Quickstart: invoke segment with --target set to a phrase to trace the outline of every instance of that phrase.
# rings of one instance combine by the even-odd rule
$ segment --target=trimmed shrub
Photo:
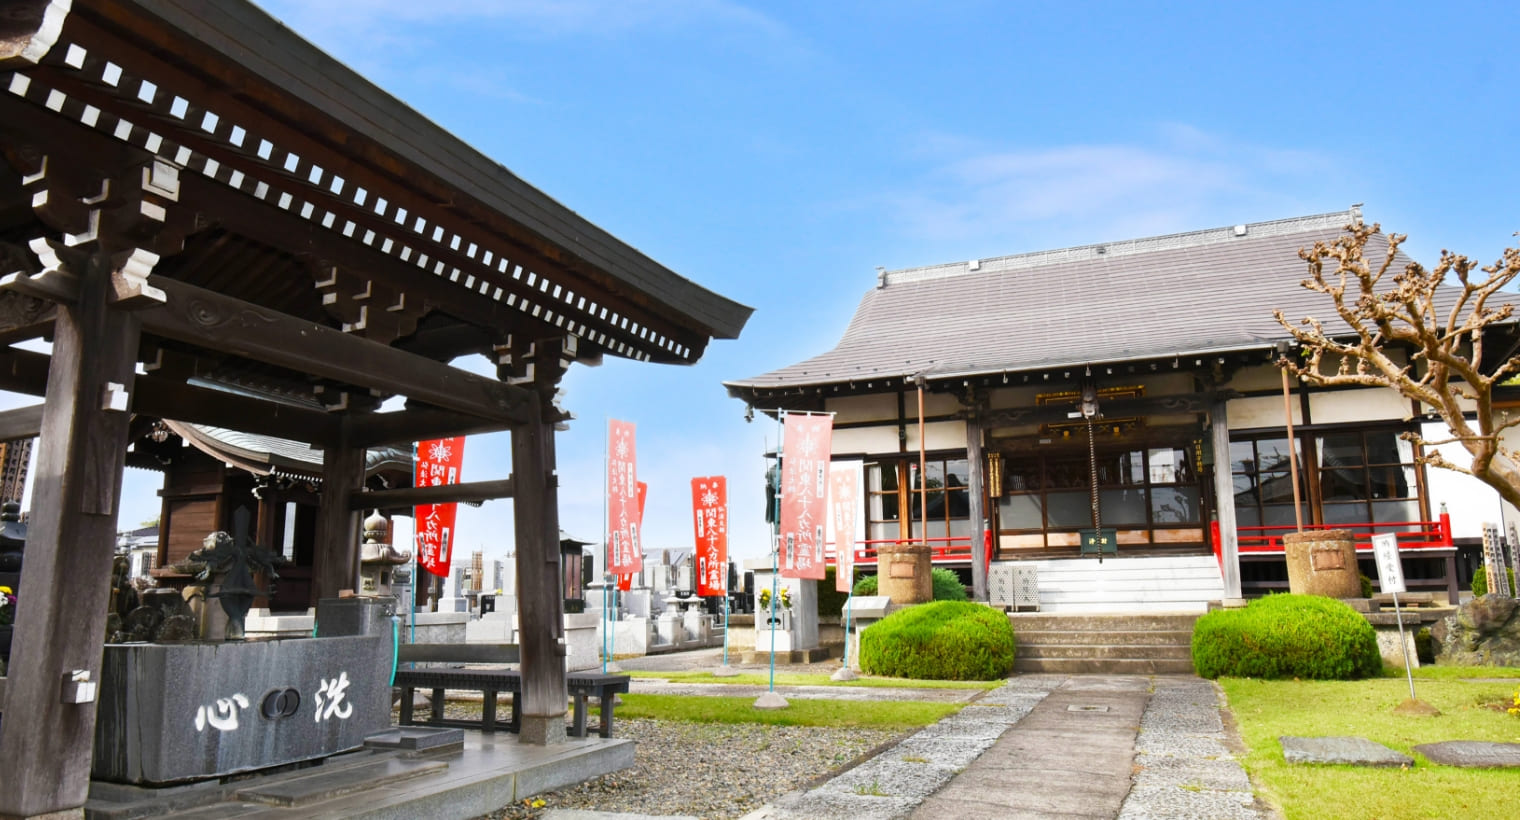
[[[1274,594],[1253,601],[1246,608],[1214,611],[1200,618],[1193,629],[1192,656],[1195,669],[1201,677],[1300,678],[1334,680],[1379,676],[1382,664],[1374,630],[1367,620],[1339,600],[1310,595]]]
[[[931,572],[931,577],[934,601],[965,601],[969,600],[966,590],[959,577],[954,571],[942,568],[934,568]]]
[[[1371,598],[1373,595],[1373,582],[1371,578],[1365,574],[1360,574],[1360,597],[1365,598]]]
[[[839,617],[842,613],[844,603],[848,596],[846,593],[839,592],[836,588],[836,569],[832,565],[826,568],[825,578],[817,583],[817,608],[819,617]]]
[[[985,606],[968,602],[944,601],[917,605],[895,612],[862,632],[859,657],[862,670],[869,674],[916,679],[949,680],[995,680],[1006,676],[1012,668],[1015,655],[1014,633],[1008,615]]]
[[[931,571],[931,579],[934,601],[968,601],[969,597],[964,586],[954,571],[942,568],[936,568]],[[858,579],[853,588],[853,594],[859,596],[872,596],[880,594],[878,576],[870,575]]]
[[[1435,663],[1435,643],[1431,631],[1428,627],[1422,627],[1416,632],[1414,640],[1417,658],[1421,664],[1430,665]]]
[[[1487,577],[1486,566],[1480,566],[1475,570],[1471,585],[1471,590],[1474,597],[1480,597],[1487,594],[1489,590],[1488,586]],[[1509,576],[1511,591],[1516,589],[1515,583],[1516,577],[1513,569],[1506,569]]]

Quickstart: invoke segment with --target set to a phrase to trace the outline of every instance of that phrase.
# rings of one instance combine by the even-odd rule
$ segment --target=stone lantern
[[[392,588],[396,567],[410,563],[411,551],[398,551],[386,540],[390,521],[376,510],[363,521],[364,536],[360,556],[361,595],[369,597],[394,596]]]

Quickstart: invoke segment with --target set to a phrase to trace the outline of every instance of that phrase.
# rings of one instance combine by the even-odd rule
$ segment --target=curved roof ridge
[[[1111,258],[1158,251],[1181,249],[1232,241],[1247,237],[1258,238],[1340,229],[1350,224],[1362,222],[1360,205],[1353,205],[1348,210],[1169,234],[1030,252],[991,258],[886,271],[881,274],[879,286],[926,281],[950,276],[1022,270],[1107,257]]]

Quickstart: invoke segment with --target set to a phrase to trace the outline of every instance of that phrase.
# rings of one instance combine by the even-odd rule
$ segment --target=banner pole
[[[418,563],[419,549],[416,507],[413,506],[413,545],[411,565],[411,591],[409,604],[410,618],[410,642],[416,644],[417,595],[419,587]],[[413,462],[414,488],[416,485],[416,468],[418,453],[418,443],[413,441]],[[414,668],[416,664],[409,664],[409,668]]]
[[[778,485],[775,497],[775,510],[772,528],[772,557],[773,561],[772,588],[769,612],[771,636],[769,680],[769,691],[773,694],[775,689],[776,613],[779,602],[779,586],[780,513],[782,495],[785,489],[781,484],[783,474],[782,467],[784,448],[784,418],[786,414],[784,410],[777,413],[778,433],[777,462],[777,475]]]
[[[603,674],[607,673],[608,658],[615,644],[612,638],[612,629],[609,610],[610,597],[608,587],[612,581],[610,543],[608,536],[609,508],[608,488],[610,484],[609,462],[610,450],[610,417],[604,417],[604,455],[602,462],[604,468],[603,493],[603,558],[604,570],[602,580],[603,603],[602,610],[603,636],[601,649]]]

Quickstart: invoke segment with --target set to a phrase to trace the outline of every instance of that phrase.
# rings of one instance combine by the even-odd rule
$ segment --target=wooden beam
[[[137,376],[133,411],[149,416],[218,427],[324,446],[337,437],[338,417],[320,411],[165,379]]]
[[[430,408],[419,408],[394,412],[369,414],[353,417],[353,439],[356,445],[369,447],[467,435],[497,432],[509,429],[514,425],[507,422],[480,419],[475,416]]]
[[[122,403],[102,399],[120,394],[111,385],[131,384],[138,340],[134,316],[107,307],[110,261],[101,254],[90,259],[78,302],[59,306],[51,370],[48,375],[41,436],[33,470],[34,487],[27,556],[20,582],[27,609],[16,625],[7,684],[5,718],[0,725],[0,760],[5,760],[6,787],[0,790],[0,816],[28,817],[78,811],[87,797],[96,717],[95,699],[63,697],[66,680],[99,681],[121,479],[130,417]]]
[[[33,438],[40,434],[44,405],[39,404],[31,406],[0,412],[0,441],[9,441]]]
[[[521,711],[520,742],[542,745],[565,741],[566,688],[562,582],[559,566],[557,495],[553,424],[540,422],[515,428],[512,434],[512,468],[517,492],[514,505],[516,588],[519,615],[523,705]]]
[[[500,480],[363,492],[354,494],[350,500],[350,508],[356,510],[373,508],[388,509],[429,504],[488,501],[514,497],[514,480],[509,478]]]
[[[0,390],[39,397],[45,395],[49,369],[50,357],[45,354],[14,348],[0,348]]]
[[[344,429],[340,428],[339,439],[324,449],[321,501],[318,511],[313,577],[314,595],[313,604],[323,598],[336,598],[342,590],[359,588],[359,517],[349,500],[361,491],[365,478],[364,449],[352,446]]]
[[[197,387],[182,382],[150,376],[136,376],[131,407],[134,412],[145,415],[219,427],[315,444],[324,444],[336,437],[337,419],[326,413],[210,388]],[[50,363],[49,355],[10,347],[0,350],[0,390],[38,396],[44,395]]]
[[[322,325],[184,283],[155,275],[149,281],[167,294],[167,304],[137,311],[145,332],[209,349],[222,351],[299,372],[393,395],[400,394],[427,404],[483,418],[516,423],[529,422],[527,390],[488,379],[415,354],[374,343]]]

